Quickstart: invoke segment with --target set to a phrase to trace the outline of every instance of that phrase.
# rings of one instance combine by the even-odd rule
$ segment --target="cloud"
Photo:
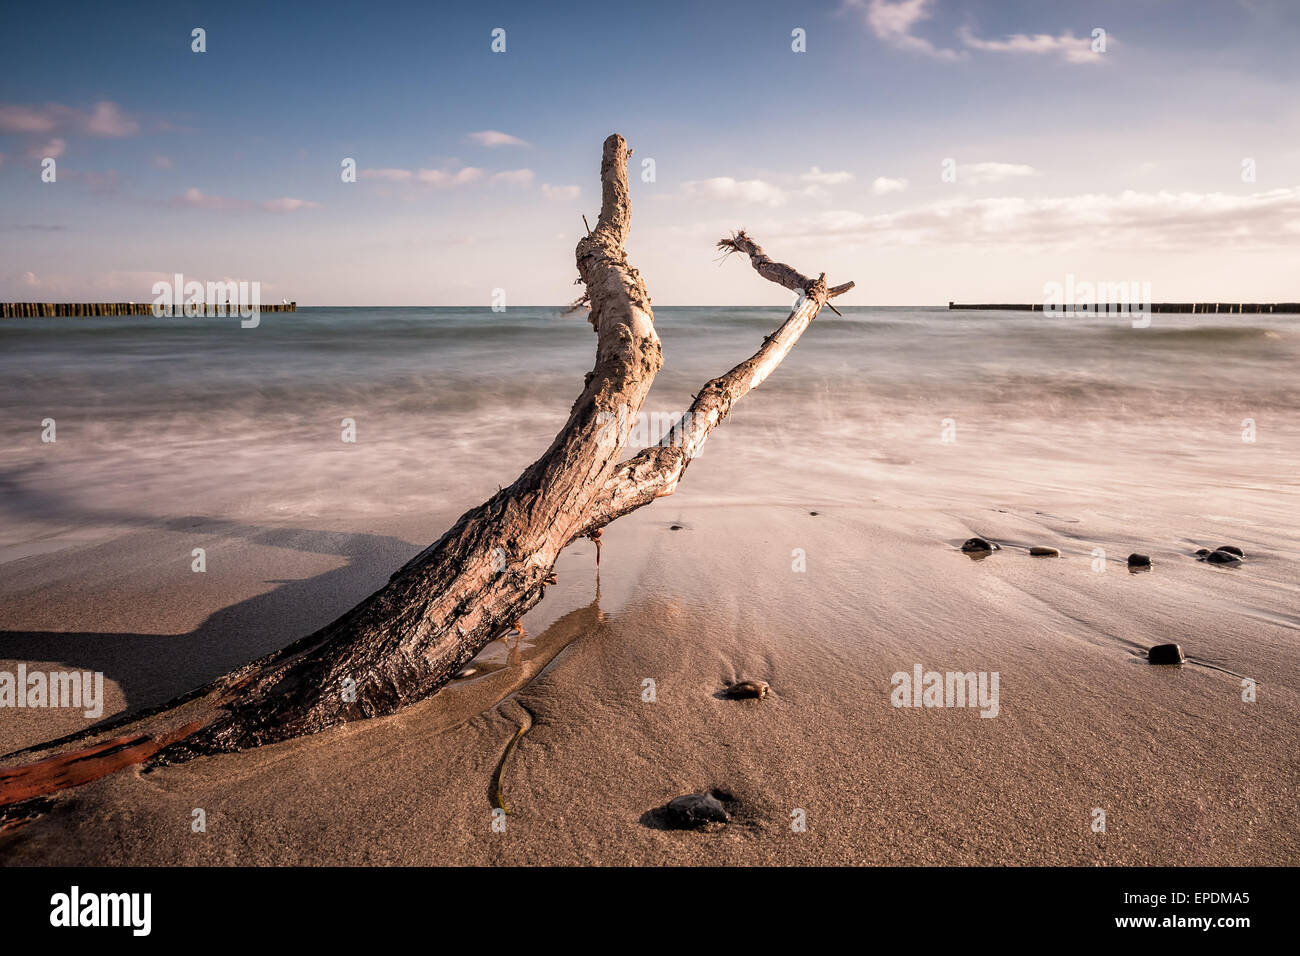
[[[101,171],[87,170],[70,170],[60,169],[58,173],[58,181],[63,182],[70,182],[85,185],[95,192],[104,193],[111,193],[116,191],[120,184],[120,176],[116,170]]]
[[[855,176],[849,171],[824,172],[817,166],[813,166],[808,172],[801,175],[802,181],[820,185],[838,185],[852,180]]]
[[[898,178],[878,177],[873,181],[872,188],[873,195],[886,195],[890,193],[899,192],[906,190],[909,184],[909,180],[905,178]]]
[[[55,132],[76,133],[100,137],[123,137],[132,135],[140,129],[138,121],[124,112],[118,104],[108,101],[101,101],[89,112],[60,104],[49,104],[42,106],[30,106],[18,104],[0,104],[0,133],[35,134],[47,134]]]
[[[259,210],[276,213],[287,213],[310,208],[319,208],[319,203],[293,198],[285,197],[257,202],[229,197],[204,194],[199,189],[192,187],[171,201],[173,205],[217,211],[234,211]]]
[[[560,186],[543,183],[541,187],[542,194],[546,199],[561,201],[572,201],[577,199],[581,191],[579,186],[574,185]]]
[[[784,205],[788,198],[785,191],[776,186],[761,180],[755,179],[739,181],[731,177],[716,177],[710,179],[689,181],[684,184],[685,195],[692,198],[709,199],[755,205],[765,205],[774,207]]]
[[[59,123],[53,110],[60,108],[52,107],[41,109],[14,104],[0,104],[0,133],[47,133],[53,131]]]
[[[62,156],[66,150],[66,140],[56,137],[47,142],[33,147],[28,150],[29,158],[40,160],[48,157],[56,159]]]
[[[912,31],[921,22],[932,17],[933,0],[845,0],[845,8],[863,11],[867,24],[877,38],[883,42],[898,49],[921,53],[941,60],[956,60],[962,57],[960,51],[936,47],[931,41],[913,35]]]
[[[445,170],[419,169],[415,176],[418,181],[440,188],[446,188],[471,184],[482,180],[485,174],[483,170],[475,167],[464,167],[454,172]]]
[[[1059,54],[1068,62],[1077,64],[1102,63],[1102,55],[1092,50],[1091,37],[1077,38],[1070,30],[1060,35],[1038,34],[1033,35],[1015,34],[1001,40],[985,40],[978,37],[966,26],[959,31],[963,42],[969,48],[986,52],[1022,54]],[[1113,42],[1108,36],[1107,43]]]
[[[457,169],[433,169],[423,168],[413,171],[397,168],[371,169],[360,170],[359,179],[404,182],[413,180],[440,189],[446,189],[467,186],[486,181],[511,184],[529,184],[535,177],[534,171],[526,168],[502,171],[490,174],[478,167],[467,166]]]
[[[359,172],[359,178],[367,180],[381,180],[399,182],[410,180],[414,175],[410,170],[393,168],[380,168],[378,169],[364,169]]]
[[[534,172],[530,169],[525,168],[521,169],[498,172],[492,175],[491,180],[494,182],[502,182],[514,184],[526,184],[531,182],[534,178]]]
[[[271,212],[283,213],[294,212],[302,209],[319,208],[319,204],[314,202],[295,198],[285,197],[265,201],[259,204],[261,208]]]
[[[484,130],[467,134],[468,139],[480,145],[488,147],[509,146],[527,146],[531,144],[519,138],[497,130]]]
[[[1201,248],[1209,237],[1227,244],[1300,243],[1300,190],[1300,186],[1244,195],[1223,193],[1126,191],[1115,194],[1091,193],[1060,197],[960,198],[919,206],[889,214],[870,216],[851,210],[836,210],[806,218],[787,237],[824,239],[830,235],[847,242],[944,246],[1003,244],[1038,249],[1050,246],[1140,245],[1144,250]]]
[[[107,137],[123,137],[132,135],[139,130],[139,123],[134,119],[126,115],[117,104],[107,101],[96,103],[95,109],[86,125],[87,132],[93,135]]]
[[[843,9],[859,11],[876,37],[893,48],[924,54],[940,60],[953,61],[963,59],[966,51],[935,46],[932,41],[915,35],[914,29],[934,15],[934,0],[844,0]],[[986,40],[978,36],[967,25],[958,30],[962,43],[967,49],[983,52],[1040,55],[1059,55],[1067,62],[1077,64],[1100,63],[1104,57],[1092,49],[1092,37],[1077,37],[1069,30],[1057,35],[1047,34],[1014,34],[1001,39]],[[1112,37],[1106,36],[1107,45],[1113,43]]]
[[[969,185],[976,185],[1001,182],[1011,179],[1038,175],[1034,167],[1027,165],[992,162],[969,164],[959,164],[956,168],[957,182]]]
[[[151,166],[156,169],[167,170],[174,168],[174,162],[169,156],[158,154],[151,158]]]

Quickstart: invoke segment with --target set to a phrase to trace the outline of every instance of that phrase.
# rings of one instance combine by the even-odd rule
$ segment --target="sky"
[[[0,301],[152,301],[152,283],[177,273],[199,281],[259,281],[264,301],[294,300],[303,305],[557,305],[577,298],[574,245],[598,211],[601,141],[617,131],[632,145],[632,232],[626,248],[658,305],[780,305],[789,297],[736,261],[719,261],[714,242],[738,228],[802,271],[858,284],[845,306],[1041,301],[1048,282],[1149,282],[1154,301],[1294,301],[1300,298],[1300,3],[1289,0],[1001,0],[833,0],[829,2],[589,3],[205,3],[201,2],[13,4],[0,39]]]

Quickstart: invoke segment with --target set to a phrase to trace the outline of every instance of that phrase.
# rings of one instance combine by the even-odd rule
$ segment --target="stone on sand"
[[[1060,557],[1060,551],[1055,548],[1044,546],[1034,546],[1029,549],[1030,555],[1037,556],[1045,556]]]
[[[1147,652],[1150,664],[1182,664],[1185,660],[1185,655],[1180,645],[1173,643],[1154,646]]]
[[[730,815],[717,798],[708,793],[695,793],[676,797],[665,807],[665,815],[669,823],[680,828],[699,828],[714,824],[726,824],[731,820]]]
[[[1127,564],[1131,568],[1147,568],[1151,566],[1151,560],[1149,556],[1141,553],[1132,553],[1128,558]]]
[[[770,685],[760,680],[744,680],[731,685],[727,688],[726,695],[732,699],[763,699],[770,693]]]
[[[990,552],[999,548],[999,546],[979,537],[973,537],[962,543],[961,550],[966,553]]]
[[[1204,560],[1208,563],[1231,566],[1240,565],[1242,562],[1241,558],[1230,552],[1222,550],[1216,550],[1208,554]]]

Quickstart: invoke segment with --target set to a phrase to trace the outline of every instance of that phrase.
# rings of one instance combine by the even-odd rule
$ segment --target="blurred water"
[[[241,329],[237,319],[131,317],[0,321],[0,513],[6,517],[3,543],[76,522],[197,514],[246,518],[397,514],[455,500],[468,507],[510,481],[552,441],[593,362],[595,337],[584,317],[555,309],[317,308],[263,316],[257,329]],[[742,403],[704,452],[719,462],[691,473],[701,493],[744,492],[778,499],[806,496],[809,483],[859,480],[877,465],[909,462],[938,442],[942,418],[998,436],[1009,473],[1029,460],[1077,453],[1081,441],[1096,454],[1136,454],[1170,428],[1174,445],[1231,448],[1244,417],[1292,424],[1300,405],[1295,373],[1300,345],[1295,317],[1156,315],[1144,330],[1120,318],[1052,318],[1040,314],[867,308],[819,318],[770,381]],[[681,412],[702,383],[749,356],[784,318],[785,310],[754,308],[659,308],[655,318],[667,361],[645,411]],[[41,421],[57,421],[57,443],[41,443]],[[343,418],[356,420],[357,444],[341,441]]]

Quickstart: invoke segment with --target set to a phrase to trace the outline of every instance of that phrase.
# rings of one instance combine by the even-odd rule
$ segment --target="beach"
[[[571,544],[542,603],[471,665],[476,672],[397,714],[242,753],[111,776],[63,794],[45,814],[0,835],[0,861],[15,864],[835,864],[1294,865],[1300,857],[1300,605],[1298,331],[1286,316],[1158,316],[1143,330],[1121,319],[849,308],[819,317],[787,360],[712,436],[675,493],[607,527],[598,570],[591,541]],[[594,336],[581,317],[517,308],[500,315],[485,310],[303,309],[249,330],[215,319],[14,320],[0,327],[5,405],[0,593],[0,667],[104,672],[104,717],[156,705],[334,620],[546,449],[590,367]],[[648,441],[704,382],[745,358],[784,317],[784,309],[656,309],[666,364],[645,407]],[[894,707],[894,675],[922,671],[998,674],[996,717],[969,706]],[[0,753],[87,727],[72,709],[0,709]],[[721,793],[733,820],[712,833],[665,829],[656,811],[679,794]],[[725,700],[727,684],[749,678],[772,685],[765,700]],[[1229,543],[1246,552],[1240,566],[1213,566],[1194,554]],[[1187,664],[1152,666],[1146,650],[1181,643]],[[1002,546],[981,561],[959,550],[974,535]],[[1130,574],[1125,559],[1147,553],[1152,569]],[[57,442],[39,441],[44,417],[58,421]],[[1031,546],[1058,548],[1060,557],[1030,557]]]

